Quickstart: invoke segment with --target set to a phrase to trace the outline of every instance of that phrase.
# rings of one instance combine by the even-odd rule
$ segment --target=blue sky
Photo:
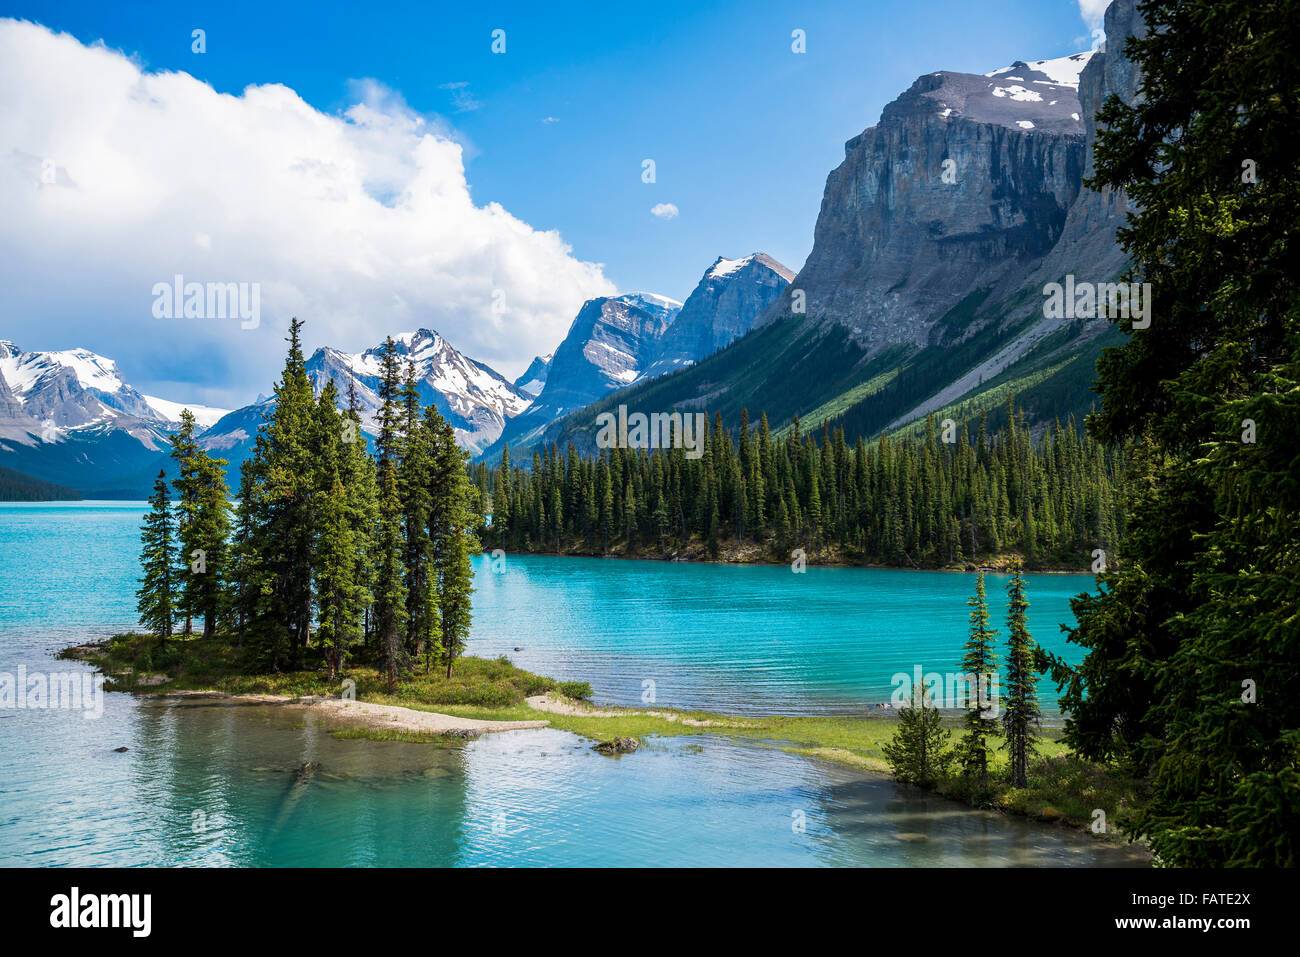
[[[122,2],[5,2],[0,12],[129,54],[145,72],[182,71],[236,97],[250,84],[283,83],[322,113],[337,114],[356,102],[365,81],[373,81],[464,146],[467,183],[475,206],[495,202],[537,230],[558,230],[576,259],[604,264],[604,275],[619,291],[648,290],[683,299],[717,255],[736,257],[761,249],[797,270],[809,252],[826,175],[843,159],[843,142],[875,122],[882,108],[921,74],[938,69],[985,72],[1014,61],[1065,55],[1090,46],[1078,0],[953,0],[801,3],[749,2],[610,4],[321,3],[304,6],[240,0],[183,5]],[[484,359],[521,371],[529,356],[500,354]],[[675,204],[680,214],[669,221],[649,214],[658,203]],[[191,53],[191,30],[206,31],[206,53]],[[791,52],[791,31],[805,30],[807,53]],[[491,53],[491,33],[506,30],[506,53]],[[642,161],[655,160],[657,182],[642,182]]]

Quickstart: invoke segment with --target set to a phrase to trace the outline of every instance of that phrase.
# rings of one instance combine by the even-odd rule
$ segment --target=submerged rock
[[[439,732],[443,737],[470,740],[478,738],[483,733],[479,730],[470,728],[454,728]]]
[[[599,742],[592,749],[604,754],[619,754],[635,752],[639,746],[638,739],[630,737],[617,737],[609,741]]]

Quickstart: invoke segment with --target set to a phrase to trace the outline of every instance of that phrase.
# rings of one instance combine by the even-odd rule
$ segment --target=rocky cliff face
[[[765,254],[757,252],[743,258],[734,260],[719,257],[707,271],[661,339],[653,362],[640,375],[637,381],[643,381],[690,365],[726,346],[752,329],[763,311],[776,300],[794,277],[793,273],[783,265]]]
[[[909,90],[884,109],[879,123],[846,143],[844,161],[828,178],[811,256],[790,287],[805,292],[807,315],[847,325],[862,342],[877,347],[893,343],[928,344],[935,321],[976,288],[1011,288],[1056,245],[1077,195],[1086,158],[1086,133],[1077,91],[1078,75],[1092,55],[1085,53],[1055,60],[1020,62],[986,75],[939,72],[920,77]],[[790,310],[789,292],[765,319]]]
[[[1059,241],[1034,280],[1057,281],[1068,272],[1095,281],[1105,281],[1120,272],[1124,264],[1124,255],[1115,241],[1115,229],[1123,224],[1129,208],[1127,195],[1108,187],[1099,192],[1084,186],[1071,207]],[[1124,45],[1129,36],[1145,36],[1146,27],[1136,9],[1136,0],[1114,0],[1105,13],[1104,25],[1107,42],[1092,58],[1080,75],[1079,95],[1086,136],[1084,180],[1096,174],[1093,151],[1097,133],[1096,113],[1113,93],[1127,102],[1133,102],[1138,95],[1140,76],[1136,66],[1124,55]]]
[[[958,416],[1000,407],[1010,386],[1033,418],[1085,412],[1093,400],[1088,369],[1108,341],[1106,320],[1069,324],[1043,315],[1043,285],[1073,272],[1080,280],[1110,281],[1125,265],[1114,235],[1128,208],[1123,194],[1084,188],[1096,135],[1095,113],[1113,92],[1130,101],[1138,93],[1139,77],[1122,52],[1127,36],[1144,31],[1134,0],[1115,0],[1106,14],[1106,47],[1052,60],[1022,61],[984,75],[939,72],[923,76],[884,110],[879,123],[846,143],[844,162],[828,176],[810,259],[780,297],[764,311],[753,334],[689,368],[639,383],[617,400],[652,408],[702,408],[734,414],[765,410],[776,428],[798,413],[805,422],[838,421],[852,434],[874,435],[942,410]],[[591,409],[547,433],[562,443],[580,436]],[[805,314],[791,309],[802,297]]]
[[[660,338],[678,314],[682,303],[660,297],[649,298],[644,294],[590,300],[580,311],[564,340],[556,351],[548,375],[547,383],[535,404],[557,414],[582,406],[607,392],[630,384],[654,358]]]

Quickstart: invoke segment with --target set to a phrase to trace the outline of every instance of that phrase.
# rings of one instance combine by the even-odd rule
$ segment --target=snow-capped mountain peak
[[[554,352],[535,357],[523,374],[513,382],[515,387],[526,394],[535,398],[545,386]]]
[[[665,317],[674,316],[682,307],[683,303],[662,295],[646,292],[633,292],[614,298],[658,317]]]
[[[753,328],[763,310],[779,297],[795,275],[788,268],[764,253],[756,252],[737,260],[719,256],[706,272],[661,339],[653,362],[639,371],[638,381],[654,378],[687,366],[724,347]]]
[[[533,398],[487,366],[461,353],[436,331],[423,328],[393,335],[400,374],[404,377],[412,365],[422,403],[432,402],[452,425],[461,444],[476,453],[499,436],[506,420],[525,410]],[[382,371],[382,344],[356,354],[329,347],[318,349],[307,362],[307,370],[318,392],[331,378],[344,399],[351,387],[355,389],[367,430],[380,404],[378,392]]]
[[[1077,91],[1082,70],[1092,58],[1095,51],[1085,51],[1064,57],[1034,61],[1018,61],[1012,65],[983,74],[998,81],[1018,82],[1069,87]]]
[[[27,395],[43,381],[65,369],[70,370],[80,388],[89,389],[109,395],[120,393],[125,385],[114,361],[84,349],[23,353],[6,341],[0,360],[0,373],[20,403],[25,403]]]
[[[729,259],[719,256],[713,265],[706,273],[704,279],[720,279],[739,273],[747,267],[756,262],[771,269],[788,282],[794,278],[794,273],[780,263],[763,253],[756,252],[739,259]]]

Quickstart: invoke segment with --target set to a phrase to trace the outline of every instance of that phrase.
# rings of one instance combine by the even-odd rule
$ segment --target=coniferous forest
[[[732,543],[758,544],[772,561],[789,561],[792,549],[842,560],[924,568],[958,564],[1015,552],[1031,567],[1056,566],[1083,569],[1117,548],[1124,534],[1123,477],[1130,457],[1123,447],[1105,448],[1070,421],[1055,424],[1035,442],[1022,414],[1009,409],[1007,425],[990,435],[983,416],[978,423],[961,422],[945,442],[933,416],[920,440],[883,436],[870,443],[859,436],[850,447],[843,430],[802,433],[797,419],[783,437],[774,436],[764,414],[754,428],[745,413],[732,431],[716,416],[699,458],[688,458],[682,449],[610,449],[595,457],[550,447],[524,468],[510,462],[508,448],[497,468],[474,467],[474,480],[492,513],[484,543],[510,550],[667,555],[700,541],[713,558]]]
[[[386,674],[390,692],[403,671],[440,664],[449,676],[469,631],[475,512],[464,456],[449,425],[431,404],[422,408],[411,369],[401,370],[391,337],[385,345],[374,455],[366,448],[355,393],[339,413],[340,397],[331,381],[314,397],[300,345],[301,322],[293,320],[283,376],[275,388],[275,404],[257,438],[255,454],[242,466],[236,502],[232,509],[222,460],[211,457],[194,440],[194,421],[188,410],[171,446],[178,473],[170,488],[160,472],[142,533],[142,581],[138,595],[141,620],[163,643],[178,629],[188,636],[201,617],[205,637],[225,636],[252,668],[277,672],[321,663],[333,678],[352,656],[376,662]]]

